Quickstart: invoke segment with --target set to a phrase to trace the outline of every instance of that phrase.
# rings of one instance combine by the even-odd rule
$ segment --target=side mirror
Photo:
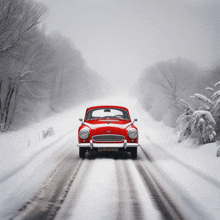
[[[134,119],[132,123],[133,125],[134,123],[134,122],[138,121],[138,119]]]
[[[79,118],[79,121],[83,122],[83,119],[81,118]]]

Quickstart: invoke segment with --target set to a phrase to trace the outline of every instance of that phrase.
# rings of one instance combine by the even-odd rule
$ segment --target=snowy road
[[[215,220],[219,219],[220,190],[219,159],[215,155],[217,149],[215,144],[197,147],[188,144],[182,145],[177,143],[178,137],[172,130],[159,122],[155,122],[139,105],[130,101],[123,106],[128,106],[132,113],[132,118],[138,117],[137,125],[140,136],[140,146],[138,150],[138,156],[136,160],[130,159],[129,153],[108,155],[87,154],[85,159],[80,159],[77,145],[77,129],[79,125],[78,119],[85,110],[85,106],[52,117],[42,123],[34,125],[26,130],[6,134],[1,137],[2,144],[0,165],[0,220],[23,220],[54,219],[58,220],[111,219],[157,219],[208,219]],[[44,140],[38,140],[38,133],[44,127],[54,127],[55,135]]]
[[[165,176],[161,169],[153,164],[152,158],[148,155],[147,150],[140,147],[138,153],[138,158],[131,161],[129,153],[108,155],[87,154],[84,160],[78,158],[78,148],[72,146],[70,140],[68,145],[60,147],[60,150],[55,151],[57,164],[47,177],[41,187],[35,194],[31,201],[26,201],[16,213],[9,219],[26,219],[30,220],[43,219],[135,219],[205,219],[209,219],[198,207],[193,205],[193,201],[183,199],[186,195],[181,194],[181,189],[175,188],[170,178]]]

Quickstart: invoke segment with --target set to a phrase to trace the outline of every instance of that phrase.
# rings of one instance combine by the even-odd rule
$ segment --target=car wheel
[[[81,147],[79,147],[79,157],[81,158],[85,158],[85,149]]]
[[[131,151],[131,157],[132,159],[136,159],[137,157],[137,147],[134,147]]]

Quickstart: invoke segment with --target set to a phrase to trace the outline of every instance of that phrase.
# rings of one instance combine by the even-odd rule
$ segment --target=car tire
[[[136,159],[137,157],[137,147],[134,147],[131,151],[131,157],[132,159]]]
[[[79,147],[79,157],[81,158],[85,158],[85,149],[81,147]]]

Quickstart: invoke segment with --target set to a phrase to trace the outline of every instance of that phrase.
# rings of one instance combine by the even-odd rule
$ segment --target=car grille
[[[97,135],[92,137],[93,140],[99,142],[97,141],[104,142],[119,142],[124,140],[125,138],[124,136],[120,135]]]

